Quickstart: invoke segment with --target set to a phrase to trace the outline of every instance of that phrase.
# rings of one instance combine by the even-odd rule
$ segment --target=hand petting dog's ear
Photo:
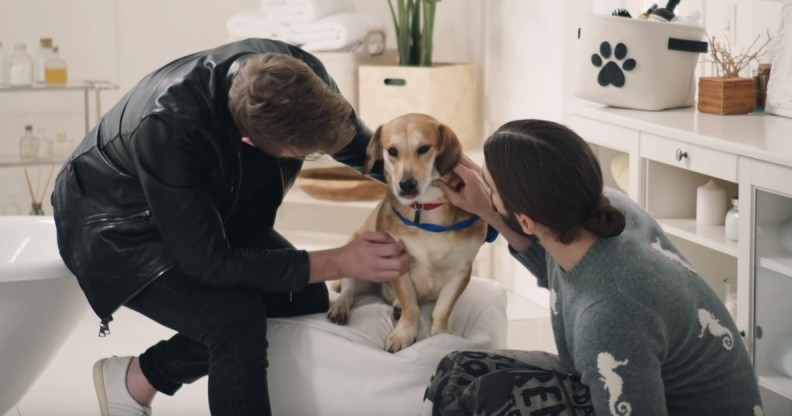
[[[491,213],[492,209],[489,197],[489,190],[482,177],[477,165],[473,162],[465,163],[463,157],[463,161],[452,170],[461,179],[462,185],[457,188],[453,187],[454,183],[449,183],[439,179],[433,180],[433,185],[440,189],[444,194],[451,204],[466,211],[481,217]],[[473,164],[477,168],[472,168],[467,164]]]

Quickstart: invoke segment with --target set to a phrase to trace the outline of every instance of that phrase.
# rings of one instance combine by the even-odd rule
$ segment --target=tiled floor
[[[115,332],[106,338],[97,338],[98,320],[88,309],[74,332],[54,358],[46,370],[16,407],[4,416],[95,416],[99,414],[91,377],[91,365],[99,358],[112,355],[136,355],[155,342],[169,336],[172,332],[129,310],[123,309],[116,314],[111,327]],[[508,313],[509,318],[508,335],[508,347],[518,349],[538,349],[555,351],[547,310],[510,293]],[[185,387],[172,397],[161,395],[155,399],[153,406],[157,415],[179,416],[183,415],[196,416],[209,415],[207,397],[207,379],[203,378],[191,385]]]

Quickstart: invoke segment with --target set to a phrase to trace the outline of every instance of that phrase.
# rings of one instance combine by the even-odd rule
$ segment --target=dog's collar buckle
[[[437,208],[445,204],[445,203],[441,202],[435,203],[416,203],[411,203],[410,207],[415,210],[420,210],[429,211]]]
[[[420,225],[421,215],[421,211],[429,211],[437,208],[445,204],[443,202],[435,203],[421,203],[415,202],[408,206],[415,210],[413,222]]]

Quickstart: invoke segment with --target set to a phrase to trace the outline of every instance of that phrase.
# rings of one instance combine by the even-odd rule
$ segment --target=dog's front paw
[[[447,324],[443,325],[444,324],[433,323],[430,333],[431,336],[433,336],[446,333],[451,333],[451,332]]]
[[[338,299],[330,308],[327,313],[328,320],[333,323],[340,325],[344,325],[348,323],[351,308],[350,304],[342,299]]]
[[[417,330],[414,326],[402,325],[397,325],[393,332],[389,336],[386,343],[386,349],[388,352],[395,353],[411,345],[415,342],[417,334]]]

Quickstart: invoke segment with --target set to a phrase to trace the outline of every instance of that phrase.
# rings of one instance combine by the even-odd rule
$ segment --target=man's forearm
[[[309,259],[309,283],[314,283],[343,278],[337,259],[340,249],[336,248],[326,250],[312,251],[308,253]]]
[[[520,252],[527,250],[532,243],[530,239],[517,232],[507,225],[501,216],[497,213],[493,211],[482,218],[490,225],[499,231],[500,234],[507,240],[509,244],[515,251]]]

